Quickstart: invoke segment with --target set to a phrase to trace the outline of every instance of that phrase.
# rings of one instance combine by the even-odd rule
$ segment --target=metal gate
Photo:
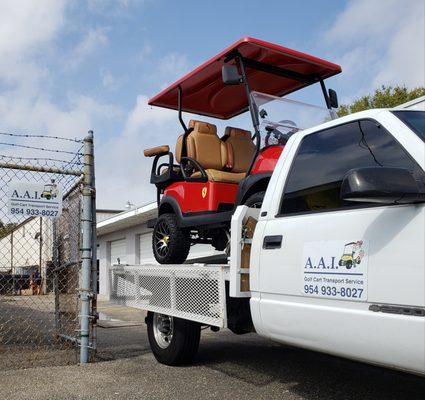
[[[39,135],[0,133],[0,369],[81,362],[87,362],[96,347],[96,274],[95,207],[93,142],[92,131],[84,140]],[[11,207],[12,189],[17,185],[31,185],[43,188],[34,195],[23,190],[25,202],[37,201],[46,203],[44,210],[22,208],[15,202]],[[62,200],[62,212],[55,217],[48,204],[58,193]]]

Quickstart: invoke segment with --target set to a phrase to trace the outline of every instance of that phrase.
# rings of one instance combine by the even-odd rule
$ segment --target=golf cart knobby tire
[[[261,208],[262,203],[265,195],[265,191],[261,191],[251,195],[244,201],[244,205],[251,207],[255,205],[261,205],[257,208]]]
[[[177,264],[184,263],[189,253],[190,247],[190,239],[189,232],[178,227],[176,215],[168,212],[159,216],[155,224],[152,237],[152,245],[154,256],[158,263],[163,264]],[[161,223],[165,223],[169,231],[168,252],[164,255],[158,254],[156,247],[156,232]]]
[[[163,364],[171,366],[189,364],[193,360],[197,353],[199,347],[201,327],[199,323],[179,318],[173,318],[173,336],[168,347],[166,348],[162,348],[157,344],[153,330],[153,313],[149,312],[146,320],[147,326],[148,337],[151,349],[157,361]]]

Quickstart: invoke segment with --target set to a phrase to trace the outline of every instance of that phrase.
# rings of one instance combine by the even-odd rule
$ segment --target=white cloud
[[[63,16],[65,5],[64,0],[40,0],[34,1],[12,0],[2,0],[0,3],[0,53],[2,61],[6,57],[21,58],[22,55],[36,52],[40,46],[52,40],[58,32],[63,22]]]
[[[149,2],[151,0],[87,0],[87,6],[90,11],[110,17],[121,16],[127,16],[133,7]]]
[[[343,73],[340,79],[341,85],[352,97],[367,93],[383,84],[391,85],[404,84],[409,87],[413,87],[425,84],[425,2],[421,0],[400,1],[396,0],[377,1],[365,0],[351,0],[344,11],[337,16],[335,22],[324,35],[324,43],[335,60],[342,65]]]
[[[104,68],[100,68],[100,76],[102,84],[104,88],[112,91],[117,90],[123,83],[126,79],[122,77],[117,77],[113,75],[110,71]]]
[[[164,132],[163,126],[165,122],[168,122],[176,117],[176,112],[165,108],[152,107],[148,105],[148,97],[144,95],[139,95],[137,98],[135,108],[130,112],[125,126],[124,133],[127,136],[132,136],[137,134],[142,130],[148,128],[146,133],[149,135],[159,136],[161,137]],[[158,132],[159,129],[162,132]]]
[[[76,45],[71,54],[66,56],[66,68],[74,69],[81,65],[81,63],[94,54],[98,50],[108,44],[108,40],[105,28],[97,28],[88,30],[80,42]]]
[[[156,79],[164,81],[162,86],[163,88],[167,86],[174,81],[189,72],[190,68],[189,63],[185,54],[174,53],[170,53],[161,59],[158,64],[157,75]]]
[[[166,144],[172,144],[176,139],[179,133],[179,127],[176,112],[161,108],[148,106],[148,97],[144,95],[139,95],[131,112],[129,113],[121,133],[107,141],[100,143],[97,147],[97,180],[99,195],[98,199],[102,207],[123,207],[128,199],[135,204],[141,204],[155,199],[155,187],[149,183],[151,166],[153,159],[143,157],[143,148]]]
[[[90,97],[68,92],[63,93],[60,106],[54,99],[50,90],[53,85],[50,68],[56,67],[50,61],[55,58],[55,43],[58,37],[62,33],[67,22],[65,2],[58,0],[40,0],[36,2],[14,0],[0,2],[0,82],[1,87],[0,96],[0,130],[8,132],[24,131],[29,133],[46,134],[74,138],[80,138],[86,135],[88,129],[99,127],[106,122],[113,122],[122,117],[123,113],[119,107],[108,104],[103,104]],[[77,54],[82,58],[96,42],[103,41],[101,31],[93,31],[78,48]],[[18,155],[17,150],[3,145],[1,149],[2,154]],[[31,151],[20,149],[19,156],[42,156]],[[44,140],[39,140],[33,144],[41,145]],[[67,147],[67,141],[60,145]],[[25,143],[31,143],[28,138]],[[43,156],[52,156],[51,153]]]
[[[59,106],[52,95],[52,88],[57,84],[50,71],[61,66],[61,62],[51,63],[60,53],[55,46],[58,36],[70,30],[65,1],[59,0],[28,2],[14,0],[0,2],[0,84],[0,101],[0,131],[22,131],[74,138],[84,136],[88,129],[94,128],[98,186],[98,205],[105,207],[122,207],[128,199],[137,204],[155,199],[155,188],[148,183],[152,159],[143,158],[142,151],[145,146],[167,143],[176,139],[178,132],[175,112],[147,106],[147,96],[139,96],[133,109],[129,111],[127,117],[121,108],[110,104],[104,104],[90,97],[75,93],[64,92]],[[108,40],[104,28],[90,29],[72,51],[63,57],[71,62],[68,67],[77,69],[96,49],[107,44]],[[173,55],[161,64],[159,82],[164,74],[179,74],[185,63],[184,57]],[[115,77],[106,69],[100,69],[103,86],[113,89],[120,83],[120,79]],[[123,127],[111,138],[105,139],[100,126],[119,125]],[[22,156],[34,155],[29,149],[18,152]],[[16,150],[2,149],[2,153],[16,154]],[[142,51],[147,55],[151,48],[145,47]],[[173,64],[177,67],[176,71],[171,70]]]
[[[17,85],[28,94],[34,93],[42,80],[48,82],[48,71],[33,59],[38,56],[46,49],[46,45],[53,43],[56,39],[64,22],[65,1],[59,0],[42,0],[35,2],[31,2],[11,0],[0,1],[0,83],[12,88]]]
[[[4,1],[0,3],[0,71],[0,82],[5,86],[0,94],[0,114],[2,118],[0,122],[2,129],[22,129],[66,136],[73,136],[84,135],[87,130],[93,127],[94,122],[98,119],[115,118],[120,112],[119,108],[109,105],[104,105],[88,97],[65,92],[66,106],[60,107],[52,101],[50,94],[50,70],[39,62],[40,54],[44,55],[49,51],[66,24],[65,5],[63,1],[57,0],[41,0],[36,2],[18,1]],[[106,37],[101,29],[89,31],[84,39],[76,48],[73,53],[73,62],[80,60],[90,52],[96,45],[105,43]],[[43,61],[48,59],[44,56]]]
[[[146,43],[145,43],[140,51],[138,55],[138,61],[141,62],[145,61],[145,58],[151,54],[152,52],[152,48],[150,44]]]

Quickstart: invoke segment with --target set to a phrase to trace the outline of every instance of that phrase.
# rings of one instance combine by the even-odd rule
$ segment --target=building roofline
[[[105,234],[110,233],[114,231],[128,228],[142,224],[146,222],[150,219],[155,218],[157,213],[157,206],[156,202],[152,202],[114,215],[96,224],[97,232],[98,236],[101,236]]]

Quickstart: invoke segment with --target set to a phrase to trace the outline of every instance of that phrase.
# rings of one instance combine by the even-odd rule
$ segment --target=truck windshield
[[[320,124],[330,120],[331,116],[328,109],[300,102],[253,91],[251,94],[259,114],[260,124],[260,131],[262,139],[262,147],[274,144],[284,145],[290,136],[297,132]]]
[[[393,111],[394,115],[395,115],[400,119],[417,135],[425,142],[425,111],[411,110],[404,110],[402,111]]]

